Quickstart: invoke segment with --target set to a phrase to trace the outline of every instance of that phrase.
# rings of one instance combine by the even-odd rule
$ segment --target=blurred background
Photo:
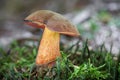
[[[35,44],[38,45],[41,33],[40,29],[37,29],[24,24],[23,20],[31,13],[38,10],[45,9],[54,11],[59,13],[63,15],[72,22],[76,26],[80,33],[82,38],[80,44],[79,42],[79,46],[81,46],[83,41],[86,41],[84,40],[88,39],[90,49],[96,49],[98,45],[99,46],[100,46],[104,44],[106,49],[112,51],[112,53],[117,54],[119,53],[120,47],[120,0],[10,0],[12,1],[5,0],[1,0],[0,5],[0,47],[5,49],[6,50],[8,49],[10,44],[14,41],[16,40],[23,43],[23,42],[29,45]],[[74,44],[79,40],[75,38],[73,39],[70,38],[65,36],[62,36],[62,38],[61,43],[65,45],[63,46],[70,46]],[[33,40],[30,42],[25,42],[28,40]]]

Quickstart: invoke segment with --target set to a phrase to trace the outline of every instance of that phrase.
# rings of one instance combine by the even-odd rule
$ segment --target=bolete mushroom
[[[24,21],[29,25],[31,25],[31,26],[44,29],[43,35],[41,40],[38,52],[36,59],[36,65],[41,65],[39,66],[46,65],[52,67],[54,64],[56,60],[56,58],[61,56],[59,46],[60,38],[60,34],[63,34],[71,36],[79,36],[79,33],[75,27],[66,19],[61,15],[55,12],[47,10],[40,10],[38,11],[37,11],[28,16]]]

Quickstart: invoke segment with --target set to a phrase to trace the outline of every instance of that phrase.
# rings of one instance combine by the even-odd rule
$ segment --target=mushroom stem
[[[38,65],[42,66],[40,65],[48,65],[52,67],[54,65],[56,58],[60,56],[60,52],[59,47],[60,36],[59,33],[49,30],[46,26],[44,30],[44,31],[40,44],[38,52],[36,59],[36,65],[40,66]]]

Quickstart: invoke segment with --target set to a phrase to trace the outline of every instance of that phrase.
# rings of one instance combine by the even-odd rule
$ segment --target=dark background
[[[66,17],[74,24],[76,25],[80,32],[83,39],[83,40],[88,38],[90,40],[90,44],[92,48],[96,46],[96,45],[100,45],[104,43],[105,43],[106,48],[109,50],[111,45],[113,45],[113,53],[118,53],[120,48],[120,22],[119,24],[120,18],[120,1],[118,0],[8,0],[0,0],[0,47],[5,48],[7,48],[9,45],[13,40],[17,40],[25,38],[31,38],[36,36],[36,29],[28,26],[29,25],[24,24],[23,19],[31,13],[38,10],[45,9],[54,11],[64,15]],[[39,29],[37,34],[38,35],[39,33]],[[63,43],[65,42],[63,38]],[[38,38],[40,37],[38,36],[37,36]]]

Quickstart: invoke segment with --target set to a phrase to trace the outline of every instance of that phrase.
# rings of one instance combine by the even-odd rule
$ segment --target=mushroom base
[[[45,27],[44,31],[40,44],[38,52],[36,59],[36,65],[40,66],[49,65],[47,66],[52,67],[55,63],[55,59],[56,61],[57,57],[61,56],[60,55],[59,45],[60,37],[59,33],[51,31],[46,27]]]

